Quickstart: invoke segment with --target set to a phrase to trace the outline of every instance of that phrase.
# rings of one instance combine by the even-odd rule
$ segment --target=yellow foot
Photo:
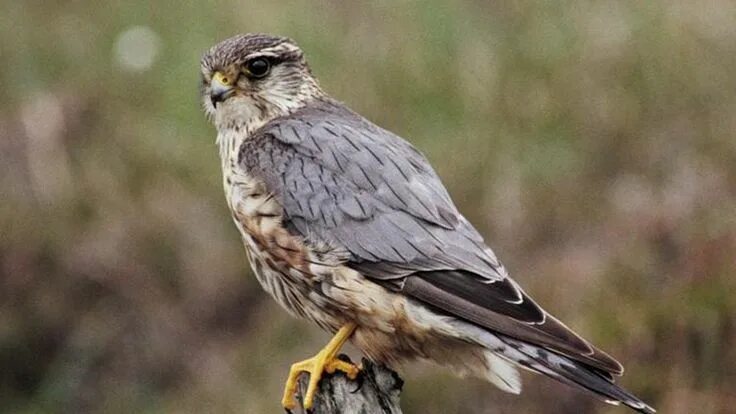
[[[303,406],[306,410],[312,408],[314,397],[318,387],[318,384],[324,372],[331,373],[338,371],[344,372],[351,380],[356,378],[360,370],[357,366],[351,363],[343,361],[334,357],[328,360],[322,351],[315,356],[309,359],[295,363],[291,367],[289,375],[285,387],[282,405],[289,410],[296,408],[297,404],[294,396],[297,390],[298,378],[302,372],[306,372],[310,374],[309,382],[306,394],[303,402]]]
[[[318,384],[324,372],[333,373],[338,370],[344,372],[351,379],[355,379],[360,371],[358,367],[351,363],[343,361],[337,358],[337,354],[344,343],[349,337],[355,329],[355,325],[351,323],[342,327],[325,347],[313,357],[293,364],[286,382],[282,402],[283,407],[289,410],[296,408],[297,404],[295,397],[298,383],[298,378],[302,372],[306,372],[310,374],[309,384],[307,390],[302,406],[306,409],[312,408],[314,397],[317,390]]]

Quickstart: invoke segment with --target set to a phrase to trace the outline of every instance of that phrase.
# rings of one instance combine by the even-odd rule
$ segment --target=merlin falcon
[[[623,374],[623,365],[582,338],[541,308],[511,277],[483,238],[457,209],[441,181],[424,156],[404,139],[372,123],[323,92],[300,49],[291,39],[263,34],[242,34],[213,46],[201,59],[202,96],[205,113],[216,128],[226,198],[235,224],[240,232],[251,267],[262,287],[292,315],[309,320],[335,335],[314,357],[292,364],[281,402],[287,410],[295,407],[296,378],[304,371],[311,375],[303,406],[310,409],[323,372],[342,371],[354,379],[360,368],[337,358],[340,348],[348,339],[371,360],[391,365],[418,359],[433,361],[459,375],[480,377],[511,393],[521,392],[520,367],[592,393],[611,404],[623,404],[645,414],[655,410],[613,382],[614,376]]]

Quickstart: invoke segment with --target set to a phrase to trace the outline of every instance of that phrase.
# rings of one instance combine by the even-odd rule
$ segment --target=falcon
[[[292,39],[264,34],[242,34],[223,41],[206,52],[201,60],[202,98],[205,114],[216,128],[225,194],[234,223],[241,234],[252,270],[265,291],[292,315],[315,323],[335,336],[314,357],[292,364],[281,403],[287,410],[296,407],[296,380],[303,371],[311,375],[303,406],[310,409],[323,372],[342,371],[354,379],[360,368],[337,357],[342,346],[348,339],[370,359],[390,366],[416,359],[430,360],[461,376],[475,376],[491,382],[506,392],[521,392],[520,367],[595,394],[606,402],[626,405],[644,414],[656,411],[612,381],[624,371],[622,365],[546,312],[515,282],[472,224],[459,212],[427,159],[406,140],[372,123],[323,92],[300,49]]]

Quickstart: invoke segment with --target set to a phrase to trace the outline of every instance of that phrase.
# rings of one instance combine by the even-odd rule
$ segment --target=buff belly
[[[309,320],[332,333],[348,322],[356,323],[357,327],[350,341],[370,359],[395,367],[410,360],[421,359],[449,367],[458,375],[487,378],[490,367],[488,350],[463,334],[462,323],[454,318],[436,314],[420,304],[404,296],[393,292],[365,278],[357,272],[344,266],[333,267],[329,273],[317,276],[313,286],[295,282],[287,269],[276,270],[266,267],[262,257],[249,252],[256,276],[266,291],[292,315]]]

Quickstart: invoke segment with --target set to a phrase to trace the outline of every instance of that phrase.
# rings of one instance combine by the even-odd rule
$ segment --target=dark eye
[[[270,62],[265,58],[256,58],[246,62],[245,67],[247,76],[251,78],[262,78],[266,76],[270,72],[271,66]]]

